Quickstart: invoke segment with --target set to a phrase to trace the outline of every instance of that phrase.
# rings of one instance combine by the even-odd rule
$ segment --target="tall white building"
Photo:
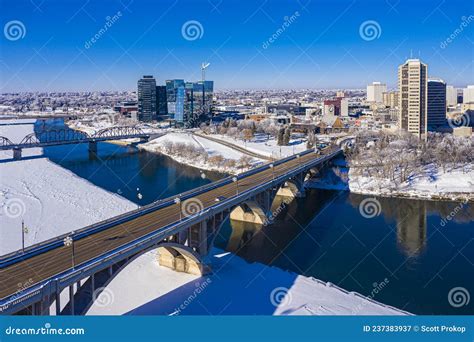
[[[449,107],[453,107],[457,105],[457,90],[454,86],[448,85],[446,87],[446,98],[447,106]]]
[[[474,103],[474,85],[468,85],[466,89],[465,87],[463,90],[463,103]]]
[[[423,63],[418,59],[408,59],[405,63],[399,66],[398,71],[399,103],[399,127],[411,133],[415,134],[419,137],[427,137],[427,65]]]
[[[369,102],[382,103],[383,101],[383,93],[387,91],[387,89],[386,85],[381,83],[382,82],[373,82],[372,84],[368,85],[367,86],[367,101]]]

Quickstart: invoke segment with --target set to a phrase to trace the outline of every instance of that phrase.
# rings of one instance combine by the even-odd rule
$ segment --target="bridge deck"
[[[75,264],[79,265],[155,231],[159,230],[180,219],[180,207],[177,203],[165,207],[96,233],[75,241],[74,245],[75,251]],[[13,264],[0,270],[0,298],[3,299],[12,295],[21,290],[21,284],[33,285],[72,268],[71,247],[62,246]],[[238,186],[240,193],[261,184],[271,181],[273,177],[272,172],[277,177],[284,174],[298,166],[315,158],[315,154],[311,153],[297,158],[275,166],[273,170],[267,169],[252,175],[239,179]],[[230,183],[195,196],[203,203],[204,209],[216,204],[215,199],[220,196],[230,198],[236,195],[236,183]]]

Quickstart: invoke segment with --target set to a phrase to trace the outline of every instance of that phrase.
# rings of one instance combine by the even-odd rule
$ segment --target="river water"
[[[305,198],[300,198],[283,207],[275,223],[265,226],[258,226],[236,222],[226,222],[216,242],[217,246],[237,254],[250,262],[259,262],[330,282],[348,290],[370,296],[375,300],[418,314],[474,314],[474,298],[467,303],[467,297],[474,296],[474,206],[470,204],[387,198],[374,199],[341,191],[313,189],[307,191]],[[117,193],[139,205],[143,205],[208,183],[225,176],[218,173],[198,170],[175,162],[168,157],[106,143],[99,143],[97,155],[89,154],[86,144],[61,146],[45,148],[44,153],[49,159],[103,189]],[[37,122],[36,130],[63,126],[62,120],[48,120],[46,124]],[[360,210],[364,200],[376,204],[376,211],[372,216]]]

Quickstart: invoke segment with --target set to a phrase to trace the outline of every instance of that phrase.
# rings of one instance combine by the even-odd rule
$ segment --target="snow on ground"
[[[371,178],[354,174],[353,172],[349,171],[349,187],[351,192],[365,194],[388,196],[398,196],[422,198],[441,198],[455,200],[474,200],[474,165],[471,164],[464,167],[464,171],[460,168],[443,172],[442,168],[437,168],[433,165],[428,165],[424,170],[423,175],[412,177],[397,188],[394,187],[391,181]]]
[[[237,161],[246,155],[233,149],[218,143],[194,135],[190,132],[182,131],[174,131],[144,144],[139,145],[140,148],[150,152],[158,152],[169,156],[178,162],[202,169],[230,173],[238,173],[246,170],[235,166],[231,167],[212,165],[203,158],[198,158],[194,159],[184,155],[185,154],[174,154],[168,153],[164,147],[168,142],[185,144],[193,146],[197,148],[203,148],[207,153],[209,157],[217,156],[221,156],[226,159]],[[261,160],[254,158],[249,162],[253,166],[260,164]]]
[[[344,291],[334,285],[257,263],[250,264],[237,256],[214,248],[211,252],[210,260],[213,273],[202,277],[173,271],[158,265],[156,261],[156,251],[149,252],[137,258],[122,270],[109,284],[89,310],[87,315],[115,315],[119,314],[146,315],[316,315],[402,315],[406,312],[369,300],[356,293]]]
[[[21,223],[23,219],[28,230],[25,239],[26,246],[40,242],[111,217],[136,208],[135,204],[117,195],[104,190],[77,176],[71,172],[55,164],[43,157],[41,148],[23,150],[23,156],[28,158],[17,161],[12,161],[12,151],[0,151],[0,256],[21,248]],[[0,125],[0,135],[7,137],[14,142],[18,142],[25,136],[33,131],[32,121],[18,120],[14,122],[27,123],[23,125]]]
[[[244,140],[218,134],[212,134],[211,137],[218,139],[220,139],[239,146],[249,151],[277,159],[283,158],[306,150],[306,139],[290,139],[290,146],[278,146],[276,139],[271,137],[268,141],[266,134],[256,134],[254,138],[250,141],[245,142]]]

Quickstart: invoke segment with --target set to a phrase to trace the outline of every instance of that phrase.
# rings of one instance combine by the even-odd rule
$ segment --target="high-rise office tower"
[[[156,89],[156,82],[153,76],[145,75],[142,79],[138,80],[138,120],[141,121],[149,122],[156,119],[157,110]]]
[[[463,103],[465,104],[470,103],[474,103],[474,85],[468,85],[466,89],[465,87],[463,90]]]
[[[168,114],[178,122],[183,122],[184,89],[185,81],[181,79],[177,79],[173,80],[166,80],[166,92],[168,108]]]
[[[156,104],[157,111],[157,115],[158,119],[163,119],[167,117],[168,113],[167,101],[167,97],[166,86],[156,86],[156,94],[157,106]]]
[[[434,131],[438,128],[444,126],[446,123],[446,110],[447,106],[446,99],[446,84],[443,80],[435,78],[430,78],[427,83],[428,90],[427,117],[427,127],[429,131]]]
[[[210,117],[212,113],[213,89],[213,81],[201,81],[197,82],[186,82],[185,89],[184,123],[188,127],[195,127]]]
[[[446,87],[446,92],[447,106],[449,107],[453,107],[457,105],[457,90],[454,86],[448,85]]]
[[[368,85],[367,86],[367,101],[369,102],[382,103],[383,101],[383,93],[387,91],[387,89],[386,85],[381,83],[382,82],[373,82],[372,84]]]
[[[411,133],[415,134],[419,137],[423,136],[427,137],[427,65],[423,63],[418,59],[408,59],[405,63],[399,66],[398,71],[399,105],[399,128],[406,130]]]

